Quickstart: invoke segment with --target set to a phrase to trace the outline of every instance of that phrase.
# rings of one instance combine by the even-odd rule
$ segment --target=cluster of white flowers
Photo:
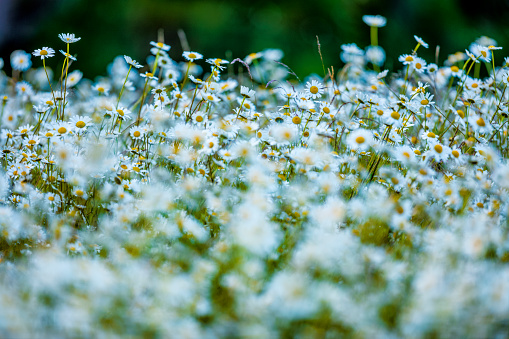
[[[72,34],[60,34],[67,51],[57,55],[47,46],[30,54],[17,50],[11,56],[12,75],[0,70],[0,329],[1,337],[154,337],[158,338],[275,337],[505,337],[509,326],[509,147],[508,142],[509,90],[509,58],[502,61],[495,41],[483,36],[465,51],[450,56],[442,67],[419,58],[417,49],[429,45],[416,35],[417,47],[399,58],[404,69],[397,73],[379,72],[386,58],[376,35],[365,51],[354,44],[342,45],[343,68],[330,68],[323,78],[314,74],[301,82],[289,67],[281,63],[282,51],[267,50],[236,60],[206,59],[198,52],[185,51],[180,62],[170,58],[170,45],[153,41],[146,63],[120,56],[108,68],[108,75],[95,82],[83,78],[71,46],[80,40]],[[373,34],[387,23],[384,17],[364,16]],[[485,65],[487,78],[478,76]]]

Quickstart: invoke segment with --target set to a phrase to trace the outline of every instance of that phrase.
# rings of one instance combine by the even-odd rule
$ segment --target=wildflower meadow
[[[321,64],[316,74],[304,77],[285,64],[283,51],[274,48],[230,60],[205,56],[193,49],[175,56],[162,37],[147,44],[147,59],[142,63],[122,55],[105,68],[105,76],[89,81],[79,69],[80,60],[72,48],[87,41],[70,33],[60,34],[61,45],[29,51],[13,51],[10,59],[0,61],[0,338],[282,338],[505,338],[509,336],[509,166],[508,162],[509,60],[494,40],[484,35],[455,54],[425,61],[418,53],[429,46],[421,37],[409,35],[416,47],[400,57],[394,71],[385,70],[386,51],[378,43],[378,35],[387,22],[382,16],[363,16],[370,29],[370,45],[362,48],[353,43],[344,45],[335,65]],[[317,37],[317,60],[323,56]],[[3,71],[4,62],[10,64],[12,72]]]

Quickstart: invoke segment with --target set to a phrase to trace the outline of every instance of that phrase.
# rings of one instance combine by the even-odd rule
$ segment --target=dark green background
[[[410,52],[415,46],[414,33],[430,43],[430,49],[419,53],[429,62],[434,61],[436,44],[441,45],[440,62],[455,51],[462,51],[479,36],[486,35],[496,39],[505,49],[500,54],[500,62],[509,47],[509,6],[507,0],[486,0],[481,3],[455,0],[402,0],[390,1],[360,0],[282,1],[275,2],[255,1],[246,2],[230,0],[216,1],[111,0],[97,1],[76,0],[20,1],[11,0],[9,19],[0,41],[0,55],[6,62],[6,72],[10,72],[8,61],[12,49],[24,49],[29,52],[47,45],[57,50],[65,46],[57,37],[58,33],[71,32],[81,37],[81,41],[72,46],[72,51],[78,54],[78,62],[74,65],[84,72],[86,77],[91,78],[105,73],[107,64],[117,55],[126,54],[144,63],[149,51],[149,41],[157,39],[157,28],[164,28],[166,42],[172,46],[170,56],[180,62],[182,50],[176,31],[180,28],[184,30],[192,50],[202,53],[206,57],[225,57],[225,52],[229,50],[235,59],[268,48],[281,48],[285,54],[283,61],[302,76],[312,73],[323,73],[316,45],[316,34],[320,39],[325,65],[340,66],[340,44],[355,42],[362,48],[369,44],[369,28],[361,20],[363,14],[379,14],[387,17],[389,23],[379,31],[379,44],[386,49],[387,59],[386,68],[400,67],[396,60],[400,54]],[[48,63],[56,65],[56,57]]]

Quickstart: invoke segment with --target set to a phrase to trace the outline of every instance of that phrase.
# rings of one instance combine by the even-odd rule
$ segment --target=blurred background
[[[312,73],[323,74],[315,36],[319,36],[325,66],[342,66],[339,57],[341,44],[355,42],[361,49],[369,45],[369,27],[362,22],[362,14],[379,14],[388,18],[387,26],[379,29],[379,43],[387,52],[386,68],[401,68],[396,59],[400,54],[410,53],[415,46],[414,33],[430,44],[429,50],[420,49],[418,53],[429,62],[435,61],[435,47],[440,44],[439,62],[443,62],[449,54],[467,49],[471,42],[483,35],[493,38],[504,48],[497,62],[501,62],[509,47],[509,0],[484,0],[480,2],[453,0],[328,0],[307,1],[285,0],[274,2],[254,0],[247,2],[235,0],[102,0],[0,0],[0,55],[5,61],[5,71],[10,74],[9,56],[13,50],[22,49],[29,52],[47,45],[57,50],[66,47],[56,36],[60,33],[74,33],[83,39],[72,46],[72,54],[77,54],[78,61],[75,65],[89,78],[105,74],[107,65],[118,55],[126,54],[141,62],[145,61],[150,49],[149,42],[157,39],[158,28],[164,29],[166,43],[171,45],[170,56],[177,61],[181,61],[182,47],[177,34],[179,28],[186,34],[191,50],[202,53],[205,57],[238,58],[268,48],[280,48],[286,53],[282,61],[302,77]],[[48,60],[48,66],[56,68],[57,58]]]

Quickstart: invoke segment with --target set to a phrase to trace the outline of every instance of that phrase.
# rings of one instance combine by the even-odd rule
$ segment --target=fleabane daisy
[[[199,53],[196,52],[186,51],[184,52],[183,53],[183,57],[187,60],[192,62],[195,60],[199,60],[203,58],[203,55]]]
[[[71,33],[62,33],[57,36],[62,40],[62,41],[69,44],[69,43],[73,43],[78,41],[82,38],[78,37],[79,38],[75,37],[75,34]]]
[[[324,92],[324,88],[322,84],[315,80],[310,81],[312,82],[307,82],[306,87],[306,96],[309,98],[316,99],[321,97]]]
[[[42,59],[53,57],[55,52],[52,48],[46,47],[41,48],[43,49],[38,49],[33,52],[32,54],[37,57],[39,57]]]

